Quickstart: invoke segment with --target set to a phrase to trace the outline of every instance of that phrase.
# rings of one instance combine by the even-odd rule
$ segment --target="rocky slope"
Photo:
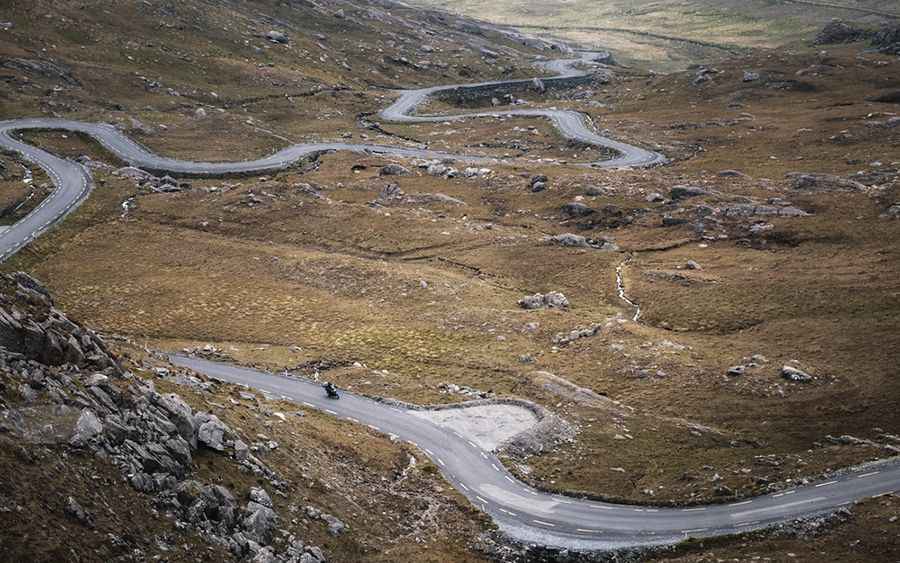
[[[228,458],[238,469],[263,479],[271,491],[284,486],[275,473],[251,453],[248,444],[214,415],[193,410],[181,397],[172,393],[163,394],[122,368],[97,335],[67,318],[54,304],[45,287],[25,273],[16,273],[1,280],[6,291],[0,299],[0,366],[3,388],[0,435],[8,448],[17,447],[27,458],[38,443],[42,456],[59,458],[93,456],[118,468],[129,486],[147,495],[146,502],[205,539],[237,557],[265,561],[289,561],[309,563],[326,559],[319,547],[305,545],[300,537],[277,535],[279,520],[266,487],[253,487],[243,499],[224,486],[198,480],[194,475],[194,457],[200,449]],[[86,528],[94,529],[97,517],[63,488],[47,492],[65,497],[63,514]],[[15,477],[4,484],[4,514],[15,514],[20,508]],[[334,518],[330,524],[339,532],[345,526]],[[132,555],[140,555],[144,549],[134,545]],[[23,546],[12,544],[13,551]]]

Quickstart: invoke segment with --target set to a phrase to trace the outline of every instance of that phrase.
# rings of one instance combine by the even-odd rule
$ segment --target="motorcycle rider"
[[[332,398],[338,398],[338,392],[336,386],[330,382],[326,382],[323,386],[325,390],[327,395]]]

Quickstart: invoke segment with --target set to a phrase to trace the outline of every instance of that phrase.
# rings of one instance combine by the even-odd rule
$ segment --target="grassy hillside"
[[[99,146],[67,133],[31,132],[26,139],[66,157],[91,156],[97,189],[71,216],[2,267],[29,271],[46,283],[67,315],[104,333],[130,367],[168,392],[177,386],[146,369],[162,366],[149,352],[211,347],[239,363],[322,376],[353,392],[426,404],[466,401],[459,388],[528,399],[549,408],[580,430],[572,442],[531,457],[504,457],[510,469],[537,487],[647,503],[722,502],[779,490],[828,470],[890,456],[897,446],[900,349],[900,219],[900,121],[892,93],[900,89],[900,57],[865,52],[862,44],[730,54],[733,48],[805,43],[833,12],[791,4],[718,2],[717,21],[672,2],[593,2],[548,3],[538,15],[516,12],[534,25],[548,25],[572,6],[569,24],[611,26],[628,32],[572,34],[616,48],[632,45],[635,59],[671,68],[705,56],[730,56],[712,71],[649,76],[643,69],[615,68],[610,79],[568,91],[524,92],[516,108],[578,108],[611,137],[664,152],[673,163],[648,170],[600,170],[570,165],[597,156],[584,146],[564,143],[546,121],[505,118],[370,127],[363,117],[389,104],[393,87],[529,75],[532,57],[553,52],[524,46],[452,15],[369,1],[37,0],[14,3],[0,18],[12,27],[0,33],[0,119],[43,114],[113,122],[159,154],[224,161],[261,155],[292,142],[327,139],[420,145],[446,151],[511,157],[472,177],[434,174],[425,163],[374,155],[330,153],[307,165],[264,176],[193,180],[178,193],[157,193],[114,171],[119,163]],[[282,444],[266,460],[291,482],[281,512],[313,502],[348,524],[350,532],[337,538],[297,513],[304,540],[325,547],[331,561],[481,561],[488,523],[456,496],[416,449],[368,434],[368,429],[313,413],[281,423],[271,413],[297,409],[279,401],[246,401],[233,387],[208,393],[178,387],[192,407],[210,410],[251,437],[262,433]],[[899,497],[892,494],[852,508],[854,518],[812,542],[802,536],[757,534],[687,544],[654,560],[709,561],[714,559],[824,561],[898,561]],[[17,475],[19,497],[0,488],[0,552],[13,544],[39,561],[44,539],[82,547],[106,536],[57,531],[56,519],[23,539],[52,509],[4,513],[5,498],[32,498],[37,485],[100,502],[90,491],[90,466],[67,481],[49,464],[30,470],[0,434],[0,474]],[[28,196],[26,162],[6,155],[0,180],[6,208]],[[568,309],[524,310],[517,303],[523,296],[561,290],[572,304]],[[621,251],[557,246],[547,237],[569,233],[612,240]],[[617,269],[628,295],[644,309],[640,323],[617,293]],[[788,382],[780,373],[783,365],[800,366],[814,379]],[[500,1],[483,5],[477,15],[506,14]],[[202,475],[232,478],[218,465],[202,465]],[[19,387],[7,382],[0,399],[18,401]],[[505,100],[487,98],[465,106],[505,107]],[[584,327],[600,327],[595,335],[563,342]],[[533,176],[547,175],[546,190],[532,192]],[[272,29],[287,34],[287,44],[265,39]],[[429,110],[463,111],[446,99]],[[384,166],[406,166],[401,176],[384,175]],[[571,216],[573,202],[590,208],[586,216]],[[476,10],[476,2],[454,2],[459,9]],[[408,454],[419,457],[407,480]],[[682,185],[701,189],[684,199]],[[34,185],[48,179],[31,169]]]
[[[444,9],[450,12],[468,15],[497,23],[519,26],[530,31],[550,34],[572,40],[604,46],[615,50],[622,60],[635,60],[663,69],[677,68],[697,59],[720,58],[743,47],[775,47],[806,39],[833,17],[875,25],[894,15],[900,19],[900,6],[894,0],[835,0],[831,2],[783,0],[611,0],[600,2],[592,0],[412,0],[413,4]]]

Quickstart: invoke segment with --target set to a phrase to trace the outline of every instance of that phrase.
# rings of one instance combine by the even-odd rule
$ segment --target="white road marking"
[[[542,525],[550,527],[555,527],[555,524],[539,520],[532,520],[532,522]]]
[[[748,504],[752,503],[752,500],[748,500],[744,501],[730,504],[727,506],[739,506]]]
[[[511,516],[517,516],[517,514],[511,511],[507,510],[503,508],[499,508],[499,512],[500,511]]]
[[[827,500],[827,497],[815,497],[815,498],[787,503],[745,511],[735,513],[731,515],[731,518],[738,519],[748,515],[781,510],[795,506],[818,502],[823,500]]]
[[[815,487],[816,488],[827,486],[837,483],[837,481],[830,481],[824,483],[816,484]]]
[[[681,511],[686,512],[705,511],[706,509],[706,507],[699,507],[695,508],[690,508],[684,509]]]
[[[338,413],[335,411],[328,409],[324,409],[325,411],[326,412],[333,415],[337,415]]]
[[[583,533],[587,533],[594,534],[599,532],[596,530],[591,529],[577,528],[576,531]]]
[[[876,475],[880,473],[880,471],[875,471],[871,472],[859,475],[855,478],[860,479]]]

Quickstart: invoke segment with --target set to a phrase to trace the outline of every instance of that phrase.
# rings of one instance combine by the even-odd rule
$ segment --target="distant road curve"
[[[23,118],[0,122],[0,149],[16,152],[46,171],[56,187],[55,191],[27,216],[0,234],[0,262],[7,259],[63,218],[86,198],[92,187],[91,173],[79,164],[56,156],[12,137],[17,130],[63,130],[88,135],[117,157],[133,166],[156,172],[185,176],[217,176],[233,174],[263,174],[288,168],[302,158],[333,151],[347,151],[411,158],[450,159],[471,163],[498,162],[493,158],[395,146],[336,142],[295,144],[266,157],[250,161],[224,162],[194,162],[162,157],[136,142],[111,125],[52,118]],[[452,85],[401,91],[398,99],[379,114],[386,121],[409,123],[423,123],[483,117],[541,117],[551,120],[563,138],[615,151],[617,157],[582,165],[603,168],[644,167],[667,163],[663,155],[598,135],[581,112],[565,110],[511,110],[436,116],[416,116],[413,112],[430,97],[454,89],[497,87],[520,87],[534,79],[490,82],[462,85]],[[544,83],[590,76],[590,72],[577,69],[577,65],[589,65],[600,53],[584,52],[577,58],[542,62],[542,66],[558,75],[541,79]]]
[[[735,54],[740,54],[748,51],[749,49],[741,46],[715,43],[706,41],[639,30],[612,27],[567,25],[563,26],[553,26],[533,24],[507,24],[511,27],[529,30],[547,31],[551,32],[558,31],[575,31],[616,33],[633,35],[672,42],[689,44],[701,47],[716,49]]]
[[[809,0],[781,0],[786,3],[800,4],[817,7],[841,10],[850,11],[892,19],[900,19],[900,13],[888,12],[861,7],[844,5],[832,3]]]

